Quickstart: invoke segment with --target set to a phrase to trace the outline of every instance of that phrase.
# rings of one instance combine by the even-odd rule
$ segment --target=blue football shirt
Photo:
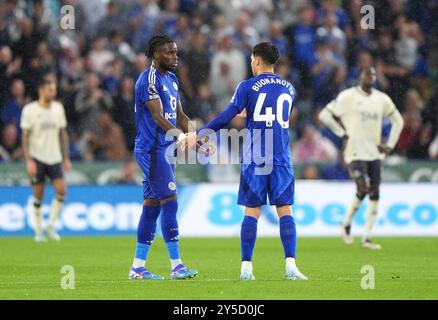
[[[155,99],[160,99],[163,107],[163,115],[172,125],[176,127],[177,108],[177,104],[180,98],[179,93],[179,83],[177,77],[171,72],[166,71],[163,75],[152,65],[140,75],[135,85],[135,117],[137,133],[135,140],[134,152],[164,152],[173,142],[165,139],[166,133],[155,122],[151,114],[146,105],[146,102]]]
[[[202,128],[199,131],[200,136],[209,135],[204,129],[208,129],[216,131],[227,125],[234,117],[245,109],[247,114],[246,123],[246,127],[248,131],[244,142],[242,163],[271,164],[291,166],[289,123],[289,118],[293,107],[293,103],[296,93],[294,87],[287,81],[272,73],[264,73],[245,81],[241,82],[237,88],[228,106],[224,111]]]

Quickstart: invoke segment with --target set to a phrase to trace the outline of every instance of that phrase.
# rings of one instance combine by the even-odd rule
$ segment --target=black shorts
[[[36,163],[37,168],[37,172],[35,177],[31,177],[31,183],[32,185],[40,183],[45,183],[46,177],[48,177],[53,183],[53,180],[58,179],[63,179],[64,176],[63,173],[62,163],[52,164],[54,165],[48,165],[42,162],[35,159],[33,159]]]
[[[381,160],[370,161],[366,161],[356,160],[350,163],[348,167],[350,175],[353,180],[361,179],[365,179],[365,181],[369,181],[369,185],[379,185],[381,181]]]

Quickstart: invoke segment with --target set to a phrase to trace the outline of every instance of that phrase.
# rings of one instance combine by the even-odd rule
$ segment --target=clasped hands
[[[207,136],[198,139],[196,132],[191,131],[187,133],[180,133],[177,139],[177,147],[182,151],[184,151],[194,147],[196,147],[196,151],[208,157],[216,152],[216,146],[213,142],[209,141]]]

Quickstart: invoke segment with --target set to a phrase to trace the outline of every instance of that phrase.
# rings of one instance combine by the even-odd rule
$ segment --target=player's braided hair
[[[166,43],[172,43],[174,42],[171,38],[166,35],[156,35],[151,38],[148,43],[148,46],[145,53],[146,57],[152,60],[154,52],[160,47]]]

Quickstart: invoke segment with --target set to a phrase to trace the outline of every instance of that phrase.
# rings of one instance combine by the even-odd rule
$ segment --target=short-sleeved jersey
[[[134,150],[136,152],[164,152],[169,145],[174,141],[165,141],[166,133],[156,124],[151,114],[146,105],[146,102],[155,99],[160,99],[163,107],[163,115],[170,123],[176,127],[177,107],[179,99],[179,83],[175,74],[168,72],[162,74],[152,65],[139,76],[135,86],[135,117],[137,132]]]
[[[257,164],[264,163],[269,163],[280,165],[291,166],[289,122],[289,118],[292,111],[293,103],[296,93],[294,87],[287,81],[272,73],[264,73],[240,83],[231,101],[239,111],[246,109],[247,118],[246,121],[246,128],[251,132],[247,136],[243,148],[243,162],[252,162]],[[251,161],[245,161],[245,156],[251,155]]]
[[[364,92],[360,87],[356,86],[340,92],[336,99],[327,106],[327,109],[333,114],[341,119],[349,138],[345,150],[345,161],[349,163],[354,160],[370,161],[383,159],[383,156],[378,150],[377,146],[381,143],[382,125],[383,118],[391,115],[397,109],[389,96],[378,90],[372,89],[371,94]]]
[[[48,107],[42,107],[37,100],[24,106],[21,116],[20,123],[20,127],[24,130],[28,130],[30,134],[29,139],[29,155],[33,158],[48,165],[52,165],[62,162],[62,154],[60,136],[60,130],[67,127],[67,122],[63,105],[56,101],[52,101]]]

